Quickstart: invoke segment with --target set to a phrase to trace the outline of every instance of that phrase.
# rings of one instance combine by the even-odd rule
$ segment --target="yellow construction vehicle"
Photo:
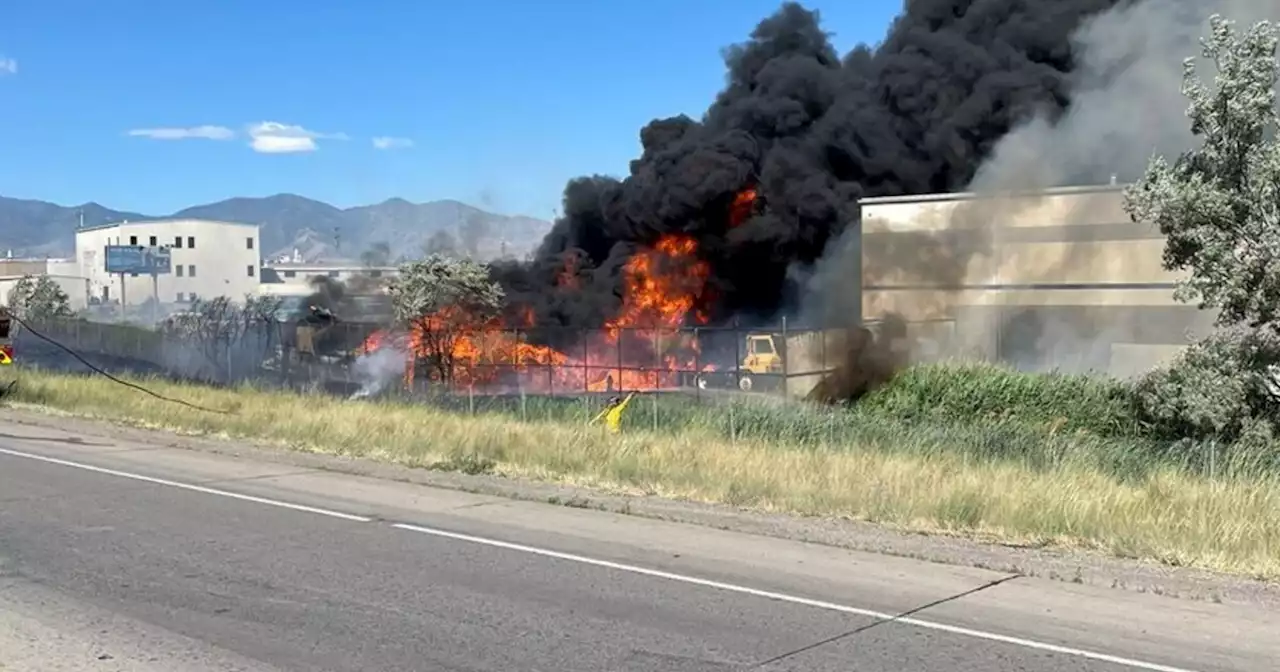
[[[744,350],[737,372],[737,387],[743,391],[784,391],[787,395],[802,397],[830,370],[839,354],[841,330],[829,329],[789,333],[751,332],[745,336]]]

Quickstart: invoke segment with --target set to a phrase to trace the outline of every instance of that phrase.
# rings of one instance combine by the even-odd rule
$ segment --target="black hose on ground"
[[[234,415],[235,411],[205,407],[179,399],[168,397],[160,394],[143,386],[123,380],[96,366],[71,348],[50,337],[45,335],[34,329],[25,320],[10,313],[11,318],[34,336],[56,347],[70,355],[96,373],[118,384],[138,391],[163,401],[180,405],[199,411],[225,415]],[[17,384],[17,380],[13,380],[0,396],[7,396]]]

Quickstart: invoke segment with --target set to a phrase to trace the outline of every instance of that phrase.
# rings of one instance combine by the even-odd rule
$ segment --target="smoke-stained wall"
[[[1027,369],[1094,370],[1126,377],[1161,363],[1211,328],[1213,314],[1176,301],[1172,294],[1179,275],[1162,269],[1163,235],[1151,224],[1132,222],[1123,209],[1122,186],[1066,188],[1001,195],[950,194],[862,200],[863,317],[872,321],[896,313],[915,325],[917,358],[966,357],[1008,362]]]

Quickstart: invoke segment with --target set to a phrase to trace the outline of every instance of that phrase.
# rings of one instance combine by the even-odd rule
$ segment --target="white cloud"
[[[309,130],[301,126],[269,121],[263,121],[249,126],[248,133],[251,139],[250,145],[256,152],[273,154],[311,152],[318,150],[317,139],[347,140],[347,135],[340,133],[321,133]]]
[[[18,71],[18,64],[15,59],[6,57],[0,57],[0,76],[16,74]]]
[[[410,148],[414,146],[412,139],[386,136],[380,136],[372,138],[372,144],[376,149],[383,150]]]
[[[213,125],[203,125],[191,127],[167,127],[129,130],[127,134],[134,137],[144,137],[157,140],[176,140],[193,139],[228,140],[235,137],[235,132],[226,127]]]

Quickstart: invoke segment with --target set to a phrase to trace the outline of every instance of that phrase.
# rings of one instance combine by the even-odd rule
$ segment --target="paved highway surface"
[[[966,670],[992,672],[1275,670],[1280,659],[1280,619],[1273,613],[1052,582],[539,503],[514,501],[148,444],[122,445],[118,440],[0,422],[0,670],[132,670],[163,672],[223,670],[488,670],[717,672]],[[932,604],[895,623],[885,618]]]

